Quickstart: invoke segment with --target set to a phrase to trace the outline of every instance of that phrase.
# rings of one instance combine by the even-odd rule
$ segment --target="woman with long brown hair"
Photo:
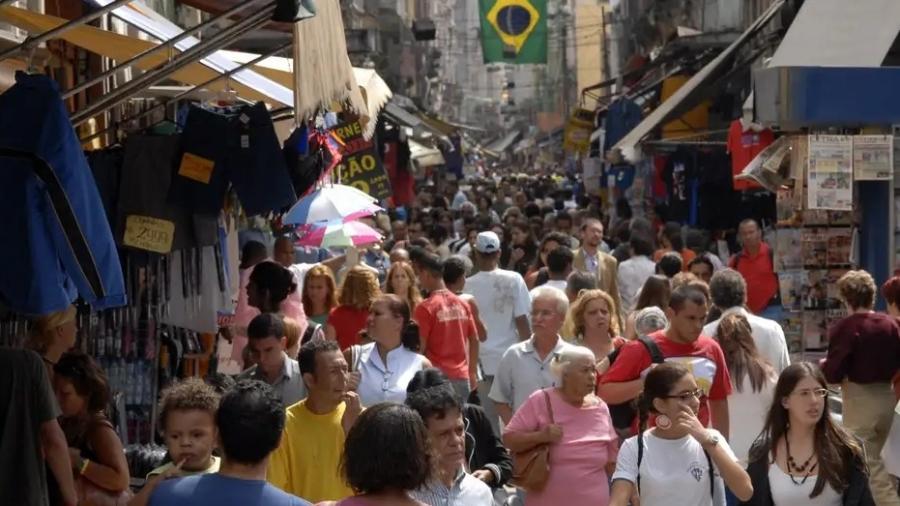
[[[406,302],[410,307],[410,312],[415,312],[416,306],[423,301],[419,288],[417,278],[411,264],[407,262],[399,262],[391,265],[385,284],[385,293],[394,294],[398,296]]]
[[[331,269],[326,266],[320,264],[314,266],[306,273],[303,284],[302,299],[303,307],[309,321],[321,325],[325,325],[330,311],[338,305],[336,284]]]
[[[742,465],[746,465],[749,450],[753,442],[761,431],[774,394],[775,385],[778,377],[773,367],[760,356],[753,338],[750,324],[746,317],[739,313],[729,313],[721,319],[715,336],[723,351],[734,389],[728,399],[731,446]]]
[[[658,307],[664,310],[668,308],[672,290],[671,284],[668,278],[664,275],[654,274],[647,279],[641,289],[636,303],[635,310],[638,310],[654,306]]]
[[[100,488],[99,494],[113,496],[128,492],[130,480],[129,471],[122,444],[112,425],[105,415],[110,396],[106,375],[89,356],[81,352],[74,352],[64,355],[55,366],[54,386],[62,415],[60,421],[70,448],[71,463],[78,485],[80,500],[86,504],[93,504],[87,498],[91,488]]]
[[[341,286],[340,293],[338,300],[339,305],[331,310],[327,319],[325,333],[326,339],[338,341],[342,350],[360,342],[360,333],[365,327],[371,305],[381,293],[376,272],[369,268],[358,265],[349,270]]]
[[[870,506],[875,504],[870,491],[862,446],[845,430],[832,420],[827,400],[827,382],[819,368],[807,361],[788,366],[781,374],[775,389],[774,398],[760,437],[750,450],[748,471],[753,485],[753,497],[741,504],[756,506],[799,504],[811,504],[827,506]]]

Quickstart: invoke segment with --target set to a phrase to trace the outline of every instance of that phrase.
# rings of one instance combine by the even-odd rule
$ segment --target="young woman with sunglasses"
[[[807,361],[788,366],[780,375],[763,432],[750,451],[748,471],[751,477],[754,491],[752,498],[742,504],[753,506],[762,506],[803,504],[821,506],[871,506],[875,504],[870,491],[862,447],[851,435],[832,420],[827,401],[826,379],[818,367]]]
[[[700,506],[724,504],[724,483],[739,499],[748,500],[753,492],[749,475],[739,464],[728,444],[718,431],[705,428],[697,418],[702,392],[688,367],[678,362],[667,362],[650,369],[644,380],[644,390],[639,399],[640,429],[637,435],[626,440],[619,452],[616,470],[612,478],[610,506],[627,506],[636,491],[642,506]],[[645,431],[650,414],[655,415],[655,428]]]

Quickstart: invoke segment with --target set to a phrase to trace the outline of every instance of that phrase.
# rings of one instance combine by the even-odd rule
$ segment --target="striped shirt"
[[[450,487],[439,481],[433,481],[411,493],[412,497],[431,506],[493,506],[493,498],[491,490],[485,483],[460,469],[459,474]]]

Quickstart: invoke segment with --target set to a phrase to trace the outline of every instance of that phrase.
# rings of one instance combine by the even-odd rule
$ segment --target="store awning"
[[[517,139],[521,136],[521,132],[517,130],[514,130],[486,145],[483,149],[492,153],[501,154],[510,148]]]
[[[868,0],[864,2],[845,2],[841,0],[818,0],[804,2],[768,67],[754,72],[754,96],[757,119],[764,124],[787,130],[841,126],[851,127],[871,125],[889,126],[900,122],[900,103],[896,98],[900,83],[900,67],[883,67],[900,30],[900,2],[893,0]]]
[[[900,31],[900,0],[868,0],[855,2],[844,0],[817,0],[804,2],[767,67],[793,66],[812,67],[880,67]]]
[[[153,42],[123,35],[90,26],[79,26],[59,35],[63,40],[89,51],[119,61],[125,61],[157,45]],[[275,104],[292,105],[292,90],[251,71],[243,70],[227,81],[221,80],[208,86],[211,91],[223,91],[228,85],[245,99],[256,101],[265,101]],[[67,22],[67,19],[40,14],[24,9],[9,6],[0,8],[0,19],[31,33],[39,33],[50,30]],[[221,73],[200,62],[189,65],[182,69],[171,74],[171,79],[187,84],[198,85],[215,77]],[[158,53],[145,57],[134,65],[141,70],[149,70],[163,63],[168,59],[165,51],[161,49]],[[238,66],[232,62],[231,68]],[[236,77],[243,74],[242,79]],[[253,77],[248,81],[247,76]]]
[[[640,142],[655,129],[671,120],[679,117],[685,112],[690,110],[705,99],[705,89],[727,70],[727,64],[733,60],[738,50],[751,40],[753,36],[771,20],[784,4],[784,0],[776,0],[741,36],[692,77],[670,97],[646,117],[630,132],[615,145],[613,149],[621,149],[627,158],[633,158],[635,149]]]
[[[409,140],[410,155],[410,159],[414,161],[420,168],[435,166],[444,164],[445,160],[441,151],[435,148],[429,147],[414,140]]]

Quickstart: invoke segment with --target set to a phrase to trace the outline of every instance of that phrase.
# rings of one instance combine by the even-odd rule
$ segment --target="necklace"
[[[785,444],[787,456],[787,473],[793,484],[797,486],[802,486],[817,468],[817,462],[810,464],[814,456],[815,458],[815,451],[813,451],[809,458],[801,465],[797,465],[795,460],[791,454],[789,440],[787,434],[785,434]],[[803,477],[799,483],[795,480],[794,473]]]

